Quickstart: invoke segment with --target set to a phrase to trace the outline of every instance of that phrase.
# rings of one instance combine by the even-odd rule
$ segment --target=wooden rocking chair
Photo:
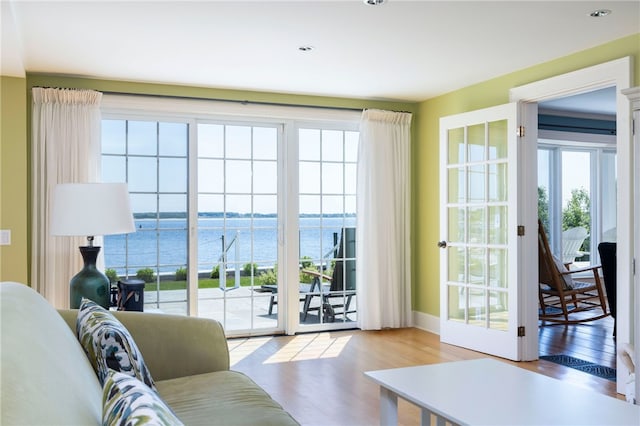
[[[550,250],[548,240],[540,220],[538,224],[539,260],[539,297],[540,307],[539,320],[567,324],[574,324],[601,319],[610,315],[607,306],[599,273],[600,265],[570,270],[558,259],[554,257]],[[570,275],[586,271],[593,271],[594,283],[575,281]],[[586,311],[595,311],[593,315],[577,314]]]

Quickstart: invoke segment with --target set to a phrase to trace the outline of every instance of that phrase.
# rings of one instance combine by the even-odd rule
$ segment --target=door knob
[[[446,248],[447,246],[447,242],[443,240],[444,241],[439,241],[438,243],[438,247],[441,248]]]

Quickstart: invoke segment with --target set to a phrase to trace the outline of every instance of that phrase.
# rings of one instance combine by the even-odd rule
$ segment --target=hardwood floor
[[[564,354],[616,369],[616,347],[613,335],[613,326],[614,322],[612,316],[599,320],[570,326],[554,325],[548,325],[539,328],[539,351],[540,355]]]
[[[541,322],[542,327],[539,327],[539,355],[546,355],[563,354],[613,368],[616,368],[616,345],[613,337],[614,319],[610,316],[600,320],[588,322],[571,326],[553,325],[549,322]],[[594,315],[590,312],[574,313],[572,318],[587,318]],[[585,282],[593,282],[593,279],[584,279]]]
[[[363,376],[364,371],[482,358],[488,355],[441,343],[438,335],[414,328],[378,331],[348,331],[302,334],[294,336],[259,337],[228,340],[233,370],[244,372],[259,384],[303,425],[379,425],[379,388]],[[613,367],[616,363],[612,335],[613,319],[606,318],[592,323],[575,326],[548,326],[540,328],[540,354],[558,354],[562,353]],[[541,361],[513,363],[519,367],[573,383],[578,386],[616,397],[616,383],[546,361]],[[421,423],[419,410],[410,403],[399,401],[399,424],[413,425]]]

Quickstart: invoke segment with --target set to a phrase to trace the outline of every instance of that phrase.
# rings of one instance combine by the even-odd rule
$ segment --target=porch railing
[[[222,253],[219,259],[219,287],[222,291],[226,291],[236,289],[240,287],[240,266],[238,262],[240,258],[240,247],[239,240],[240,232],[236,231],[235,235],[227,245],[225,235],[221,235]],[[235,261],[234,275],[235,281],[233,287],[227,288],[226,284],[228,259],[228,252],[233,245],[234,249]]]

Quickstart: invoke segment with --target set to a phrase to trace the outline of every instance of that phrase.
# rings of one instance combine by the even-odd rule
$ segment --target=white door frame
[[[521,101],[524,107],[523,119],[526,130],[524,142],[530,153],[537,144],[537,116],[534,124],[533,110],[537,111],[537,102],[577,94],[616,85],[617,163],[618,172],[617,247],[617,345],[631,341],[631,320],[633,312],[631,294],[631,287],[633,280],[633,247],[631,237],[634,229],[633,194],[634,157],[632,144],[629,99],[620,92],[632,86],[632,62],[630,56],[543,80],[514,88],[510,90],[510,101]],[[537,155],[522,156],[520,169],[528,173],[527,177],[536,176]],[[628,371],[620,362],[617,369],[617,392],[623,393]],[[523,258],[534,258],[537,254],[537,244],[531,244],[531,237],[522,249]],[[531,292],[523,293],[523,306],[537,306],[537,294],[531,299]],[[525,319],[525,325],[529,330],[537,329],[537,320],[530,313]],[[537,358],[538,344],[536,332],[536,341],[527,347],[530,356],[535,350]]]
[[[623,92],[630,100],[633,117],[633,124],[634,128],[633,133],[635,147],[639,146],[640,136],[640,85]],[[635,257],[637,258],[640,253],[640,221],[637,212],[640,212],[640,170],[636,169],[634,177],[634,186],[635,224],[634,238],[635,242]],[[632,330],[634,337],[633,341],[637,349],[640,345],[640,314],[640,291],[636,290],[635,295],[634,324],[635,330]],[[640,393],[640,380],[635,380],[635,387],[636,403],[640,403],[638,396]],[[640,165],[640,149],[636,149],[634,153],[635,157],[634,164]],[[640,351],[636,349],[634,362],[635,366],[640,366]],[[640,273],[635,273],[635,289],[640,289]]]

